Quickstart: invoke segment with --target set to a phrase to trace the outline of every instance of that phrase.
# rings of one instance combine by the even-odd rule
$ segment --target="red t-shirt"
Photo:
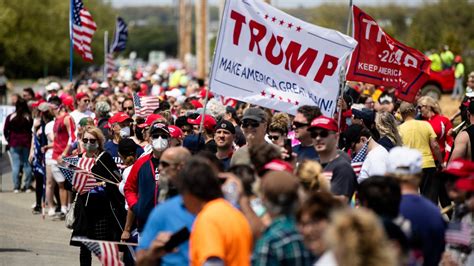
[[[63,152],[66,148],[68,144],[76,140],[75,133],[75,124],[73,120],[70,116],[66,114],[60,117],[56,118],[53,129],[54,136],[53,147],[53,159],[56,160]],[[69,119],[70,131],[68,132],[67,128],[64,122],[65,119]]]
[[[437,136],[437,140],[440,150],[444,157],[445,163],[449,157],[453,143],[453,137],[447,135],[448,131],[452,128],[452,124],[450,120],[446,117],[438,114],[436,114],[430,118],[432,119],[426,120],[429,122]]]

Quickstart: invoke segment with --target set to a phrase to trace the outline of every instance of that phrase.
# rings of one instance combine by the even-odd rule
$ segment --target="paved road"
[[[18,266],[32,265],[79,265],[79,248],[75,247],[69,246],[70,230],[65,227],[63,221],[53,221],[47,217],[43,220],[41,215],[32,215],[31,210],[31,206],[35,200],[35,193],[22,193],[16,194],[12,193],[13,184],[12,186],[11,174],[6,156],[1,156],[0,161],[1,188],[0,195],[0,266],[20,265]],[[100,265],[97,259],[93,258],[94,265]]]

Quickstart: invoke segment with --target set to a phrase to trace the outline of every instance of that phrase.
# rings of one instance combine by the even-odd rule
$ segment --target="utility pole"
[[[205,79],[207,75],[208,70],[209,50],[207,29],[208,19],[208,13],[207,0],[196,0],[195,4],[196,30],[196,46],[197,68],[197,77],[201,79]]]
[[[178,32],[179,42],[178,57],[181,62],[186,63],[185,61],[186,55],[191,53],[191,46],[192,22],[191,24],[192,11],[190,8],[189,0],[179,0],[179,23]]]

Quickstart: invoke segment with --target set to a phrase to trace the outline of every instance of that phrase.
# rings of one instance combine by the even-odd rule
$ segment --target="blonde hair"
[[[441,109],[438,102],[436,100],[429,96],[423,96],[418,99],[418,105],[424,105],[429,106],[432,111],[436,114],[441,114]]]
[[[290,123],[290,119],[288,115],[288,114],[279,112],[281,113],[278,113],[274,114],[269,125],[268,131],[271,132],[279,132],[282,134],[288,134],[288,128]]]
[[[97,140],[98,146],[98,151],[101,152],[104,150],[105,137],[100,129],[94,126],[86,126],[83,133],[83,138],[86,133],[93,135]]]
[[[296,174],[299,178],[304,188],[310,191],[321,191],[330,192],[330,186],[329,182],[322,172],[323,168],[318,162],[311,160],[305,160],[299,165],[297,169]]]
[[[376,114],[375,122],[377,131],[379,132],[381,136],[385,136],[389,138],[396,146],[402,146],[402,140],[400,135],[398,131],[396,120],[394,116],[389,112],[380,112]]]
[[[380,222],[374,213],[364,208],[352,209],[347,208],[343,210],[333,213],[330,225],[325,234],[325,238],[330,248],[334,252],[338,266],[377,266],[381,265],[388,266],[396,265],[395,253],[391,247]]]

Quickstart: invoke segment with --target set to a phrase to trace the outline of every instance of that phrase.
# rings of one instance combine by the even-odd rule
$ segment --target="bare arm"
[[[468,145],[469,145],[469,138],[468,134],[464,131],[459,133],[454,142],[454,149],[451,156],[450,160],[453,160],[459,158],[466,158]]]
[[[430,139],[430,144],[431,150],[432,150],[436,160],[441,164],[443,164],[443,158],[441,153],[440,148],[436,140],[437,139]]]

